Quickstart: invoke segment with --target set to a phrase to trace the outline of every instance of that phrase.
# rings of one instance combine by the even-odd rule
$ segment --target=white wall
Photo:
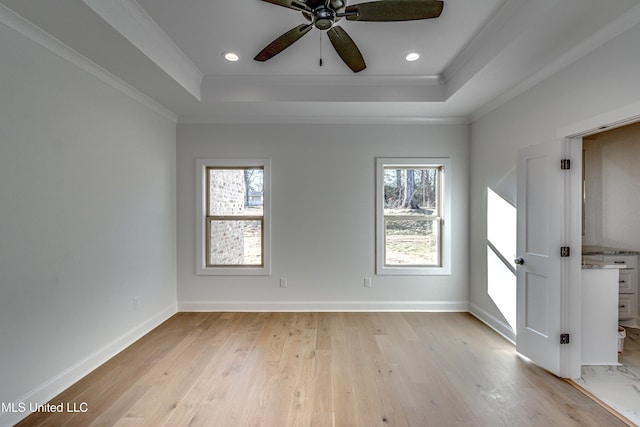
[[[583,145],[585,156],[585,234],[583,240],[583,245],[594,245],[636,250],[640,250],[640,168],[640,122],[597,134],[584,140]]]
[[[468,127],[464,125],[192,125],[178,125],[178,302],[181,309],[189,310],[226,309],[230,310],[431,309],[466,309],[468,298]],[[375,276],[375,157],[452,157],[452,171],[447,181],[453,188],[452,274],[448,276]],[[270,157],[272,165],[272,276],[197,276],[195,250],[196,158]],[[372,289],[363,288],[363,277],[372,277]],[[288,278],[288,289],[279,288],[280,277]]]
[[[175,243],[175,123],[0,23],[0,402],[43,403],[175,311],[176,288]],[[27,414],[7,412],[0,414],[0,425],[11,424]],[[140,297],[140,307],[134,311],[133,297]]]
[[[582,123],[586,126],[593,126],[594,119],[612,117],[611,112],[628,111],[630,115],[640,115],[640,86],[637,81],[640,71],[640,26],[635,26],[592,52],[578,61],[473,123],[471,129],[471,219],[471,265],[470,299],[473,312],[498,328],[504,326],[504,318],[488,294],[486,250],[486,210],[487,188],[491,188],[506,199],[516,203],[516,180],[515,175],[516,153],[519,148],[550,141],[561,141],[569,129],[579,131]],[[492,284],[498,288],[503,284]]]

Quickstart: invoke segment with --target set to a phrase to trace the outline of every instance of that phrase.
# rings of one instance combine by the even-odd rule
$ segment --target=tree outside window
[[[444,162],[433,159],[378,159],[378,209],[377,232],[378,270],[379,274],[429,274],[428,269],[442,269],[444,261],[443,253],[444,205]]]

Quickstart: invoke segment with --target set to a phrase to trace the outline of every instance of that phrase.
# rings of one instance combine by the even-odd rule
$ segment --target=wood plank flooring
[[[467,313],[179,313],[51,401],[55,404],[86,405],[87,412],[33,413],[18,426],[270,426],[572,426],[624,426],[622,422],[567,383],[517,356],[512,345]]]

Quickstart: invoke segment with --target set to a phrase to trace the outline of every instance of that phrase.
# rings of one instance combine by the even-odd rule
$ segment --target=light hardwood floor
[[[35,413],[23,421],[20,426],[254,426],[562,426],[624,426],[622,422],[567,383],[517,356],[512,345],[467,313],[179,313],[54,399],[51,404],[86,405],[86,413]]]

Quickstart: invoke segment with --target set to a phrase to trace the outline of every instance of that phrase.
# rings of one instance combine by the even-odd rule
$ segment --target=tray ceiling
[[[279,55],[264,63],[251,59],[266,45],[289,29],[306,22],[299,12],[258,0],[215,1],[206,0],[1,0],[0,18],[15,13],[71,48],[79,54],[176,114],[181,122],[359,122],[364,121],[445,122],[468,122],[553,73],[640,21],[640,7],[637,0],[539,0],[534,2],[523,0],[444,0],[444,11],[439,18],[421,21],[378,23],[341,20],[340,24],[358,45],[367,63],[367,70],[353,74],[338,57],[324,33],[315,29]],[[227,62],[222,55],[227,51],[234,51],[241,59],[236,62]],[[420,52],[421,58],[414,62],[406,62],[403,56],[412,51]]]

